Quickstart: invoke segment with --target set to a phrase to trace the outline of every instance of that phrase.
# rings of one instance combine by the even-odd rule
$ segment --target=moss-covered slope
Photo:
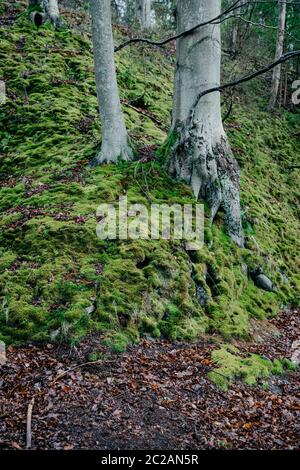
[[[6,81],[8,102],[0,107],[0,332],[0,338],[7,342],[18,341],[60,339],[78,340],[83,334],[95,328],[107,331],[107,341],[121,350],[128,341],[137,341],[140,334],[163,335],[175,338],[192,338],[202,332],[221,332],[225,337],[247,335],[249,317],[264,318],[275,314],[281,305],[299,302],[299,173],[290,168],[299,157],[300,146],[296,136],[299,114],[284,113],[279,117],[272,117],[252,105],[238,105],[228,122],[228,132],[236,155],[242,167],[242,200],[247,244],[243,251],[234,246],[223,232],[222,215],[218,217],[213,227],[206,227],[204,248],[190,256],[179,242],[157,241],[100,241],[96,235],[96,208],[103,202],[117,203],[120,195],[127,194],[129,202],[155,203],[194,202],[189,187],[170,180],[164,172],[159,158],[130,164],[109,165],[93,169],[87,166],[101,141],[101,129],[98,117],[90,37],[66,30],[56,32],[46,25],[38,30],[22,15],[13,26],[1,27],[0,77]],[[169,123],[171,107],[173,60],[159,52],[131,48],[117,54],[118,79],[130,136],[137,147],[163,144]],[[257,289],[247,276],[246,268],[261,264],[276,286],[276,293],[268,293]],[[143,115],[137,108],[146,110]]]

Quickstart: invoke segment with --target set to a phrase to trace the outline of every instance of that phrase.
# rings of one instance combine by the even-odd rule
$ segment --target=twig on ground
[[[27,414],[26,431],[26,449],[30,449],[32,444],[32,415],[35,399],[33,396],[28,406]]]
[[[57,375],[55,379],[51,382],[51,385],[55,383],[69,373],[82,367],[84,367],[88,365],[94,365],[99,364],[104,362],[102,358],[101,360],[93,361],[86,362],[75,366],[70,368],[67,370]],[[106,360],[105,362],[107,362]]]
[[[126,106],[132,109],[146,117],[147,117],[150,119],[160,127],[164,130],[168,130],[167,129],[162,122],[151,113],[150,113],[143,109],[137,107],[131,104],[130,104],[128,100],[122,99],[121,102]]]

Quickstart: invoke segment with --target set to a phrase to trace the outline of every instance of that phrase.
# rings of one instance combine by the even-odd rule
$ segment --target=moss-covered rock
[[[247,357],[242,357],[237,348],[231,345],[226,345],[212,352],[212,359],[219,367],[208,373],[210,379],[222,388],[227,389],[231,382],[235,379],[241,379],[248,385],[255,385],[259,379],[267,379],[274,375],[279,375],[288,370],[295,370],[297,367],[292,362],[285,358],[272,361],[255,354],[251,354]]]

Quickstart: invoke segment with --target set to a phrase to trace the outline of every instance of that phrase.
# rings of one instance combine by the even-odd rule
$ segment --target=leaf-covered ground
[[[300,396],[299,385],[300,373],[296,372],[259,379],[256,386],[249,386],[236,379],[228,390],[221,389],[209,380],[207,373],[213,366],[210,354],[219,347],[208,338],[203,338],[193,343],[182,343],[157,340],[145,340],[137,347],[130,347],[128,352],[117,356],[104,348],[101,339],[94,335],[73,350],[48,345],[43,348],[31,347],[17,349],[9,348],[7,365],[1,367],[0,448],[24,449],[27,407],[31,399],[35,397],[32,422],[33,439],[32,444],[34,449],[205,449],[213,448],[240,449],[300,449]],[[269,326],[269,330],[280,332],[281,336],[264,333],[264,337],[257,337],[258,343],[238,344],[245,357],[254,352],[261,354],[269,361],[282,357],[292,357],[293,345],[298,338],[300,323],[299,309],[282,312]],[[93,365],[79,366],[90,360],[98,361]]]

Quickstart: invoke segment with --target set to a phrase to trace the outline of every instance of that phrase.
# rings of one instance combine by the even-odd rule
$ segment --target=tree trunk
[[[58,26],[60,21],[59,14],[58,0],[29,0],[28,5],[32,10],[37,9],[37,10],[32,12],[31,18],[38,26],[42,23],[48,20],[55,26]]]
[[[220,25],[216,24],[199,29],[191,35],[180,38],[177,42],[177,62],[175,74],[175,84],[173,114],[173,134],[176,140],[169,159],[168,166],[169,172],[173,177],[183,180],[192,186],[196,198],[202,198],[206,200],[210,209],[210,217],[212,222],[220,206],[225,210],[225,221],[228,233],[239,246],[243,246],[243,237],[240,210],[239,187],[239,167],[233,156],[222,122],[220,96],[219,92],[208,94],[201,98],[199,104],[194,108],[199,93],[220,84],[221,52],[221,44]],[[221,0],[187,0],[183,1],[179,0],[177,7],[177,32],[181,33],[197,24],[215,17],[221,13]]]
[[[58,0],[48,0],[47,3],[47,13],[50,19],[51,23],[52,23],[56,26],[58,24],[59,18],[59,13]]]
[[[285,32],[286,14],[286,0],[279,0],[278,2],[279,6],[279,10],[278,31],[276,49],[275,57],[275,61],[281,57],[283,53]],[[271,90],[271,95],[270,100],[268,105],[268,109],[271,110],[275,108],[277,101],[281,77],[281,64],[280,64],[274,68],[273,71]]]
[[[117,2],[116,0],[112,0],[111,2],[112,14],[113,21],[114,21],[118,22],[120,17],[119,7]]]
[[[141,27],[142,30],[149,29],[151,26],[151,0],[136,0],[136,15]]]
[[[233,24],[231,40],[231,47],[233,58],[234,56],[235,58],[239,51],[241,44],[241,20],[238,18],[234,20]],[[238,9],[233,12],[237,16],[241,15],[245,1],[246,0],[240,0],[240,5]]]
[[[110,0],[91,0],[91,9],[93,28],[93,43],[95,70],[96,86],[102,126],[102,145],[101,152],[93,159],[93,164],[100,164],[104,162],[117,162],[119,157],[125,160],[129,160],[132,156],[132,151],[129,145],[125,122],[121,107],[118,89],[114,57],[114,47],[111,20],[111,4]]]

